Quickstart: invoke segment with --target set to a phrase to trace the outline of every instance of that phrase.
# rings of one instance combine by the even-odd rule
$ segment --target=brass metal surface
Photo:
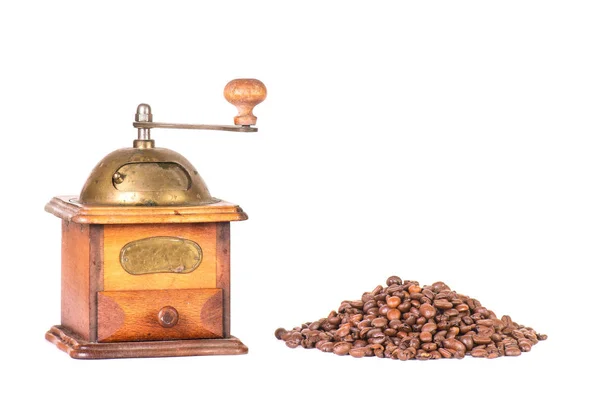
[[[126,164],[120,167],[113,176],[113,185],[118,191],[133,192],[164,191],[187,191],[191,185],[191,181],[189,175],[179,164],[172,162],[136,162]]]
[[[246,125],[235,126],[231,125],[216,125],[194,124],[168,123],[154,122],[134,122],[133,126],[139,129],[146,128],[144,129],[157,128],[180,129],[205,130],[216,130],[238,132],[257,132],[258,128],[253,127]]]
[[[189,273],[195,270],[200,264],[202,260],[202,249],[196,242],[186,239],[176,237],[162,236],[146,238],[127,243],[121,250],[120,255],[120,262],[122,266],[129,274],[136,275],[158,273]]]
[[[84,185],[80,195],[79,202],[85,205],[128,206],[195,206],[215,203],[219,200],[212,197],[198,172],[186,158],[174,151],[163,148],[149,148],[141,147],[119,149],[109,154],[97,164]]]

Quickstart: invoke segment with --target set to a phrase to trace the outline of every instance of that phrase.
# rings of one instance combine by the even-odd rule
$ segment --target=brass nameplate
[[[120,262],[123,268],[129,273],[135,275],[157,273],[189,273],[195,270],[200,264],[202,260],[202,249],[198,244],[190,240],[176,237],[152,237],[138,240],[128,243],[121,249],[120,256]]]

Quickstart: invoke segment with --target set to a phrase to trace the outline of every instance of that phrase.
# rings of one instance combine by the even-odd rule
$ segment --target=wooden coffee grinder
[[[253,79],[237,79],[228,83],[224,91],[225,98],[237,107],[239,114],[234,119],[235,126],[178,124],[154,122],[150,105],[139,104],[133,125],[139,131],[132,147],[115,150],[99,162],[84,185],[79,197],[67,196],[55,197],[45,207],[46,211],[62,219],[62,257],[61,324],[51,327],[45,338],[74,358],[87,359],[205,355],[246,354],[248,349],[240,340],[230,335],[230,221],[246,220],[247,216],[239,206],[212,197],[198,172],[187,159],[172,150],[156,147],[149,131],[159,128],[219,130],[241,132],[256,132],[253,108],[266,98],[266,88],[260,81]]]

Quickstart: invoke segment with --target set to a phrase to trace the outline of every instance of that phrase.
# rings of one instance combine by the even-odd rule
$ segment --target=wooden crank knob
[[[260,103],[266,98],[267,92],[265,85],[260,81],[256,79],[234,79],[227,84],[224,89],[224,96],[226,100],[235,106],[238,111],[238,115],[234,117],[234,125],[256,125],[257,117],[253,115],[253,108]]]

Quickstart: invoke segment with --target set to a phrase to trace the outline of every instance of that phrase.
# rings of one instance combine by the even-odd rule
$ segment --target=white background
[[[4,2],[0,7],[0,119],[2,134],[2,232],[0,363],[5,369],[0,375],[0,398],[180,399],[185,398],[361,398],[419,396],[453,398],[542,398],[551,394],[590,398],[598,366],[585,366],[597,357],[599,236],[600,112],[600,5],[593,1],[519,1],[335,2],[315,1],[289,2],[66,2],[62,1]],[[90,361],[74,361],[43,339],[46,329],[60,321],[60,222],[42,209],[54,195],[77,194],[91,169],[107,152],[130,145],[136,134],[131,124],[137,103],[152,104],[155,121],[230,124],[235,111],[222,97],[222,86],[236,77],[258,77],[268,86],[268,99],[256,109],[259,133],[155,131],[156,144],[181,152],[197,167],[214,196],[242,205],[250,220],[232,224],[232,332],[251,348],[247,356]],[[457,291],[479,299],[487,307],[550,336],[520,358],[447,360],[426,362],[341,358],[314,350],[290,349],[273,337],[273,330],[324,317],[344,299],[356,299],[392,274],[429,284],[441,279]]]

